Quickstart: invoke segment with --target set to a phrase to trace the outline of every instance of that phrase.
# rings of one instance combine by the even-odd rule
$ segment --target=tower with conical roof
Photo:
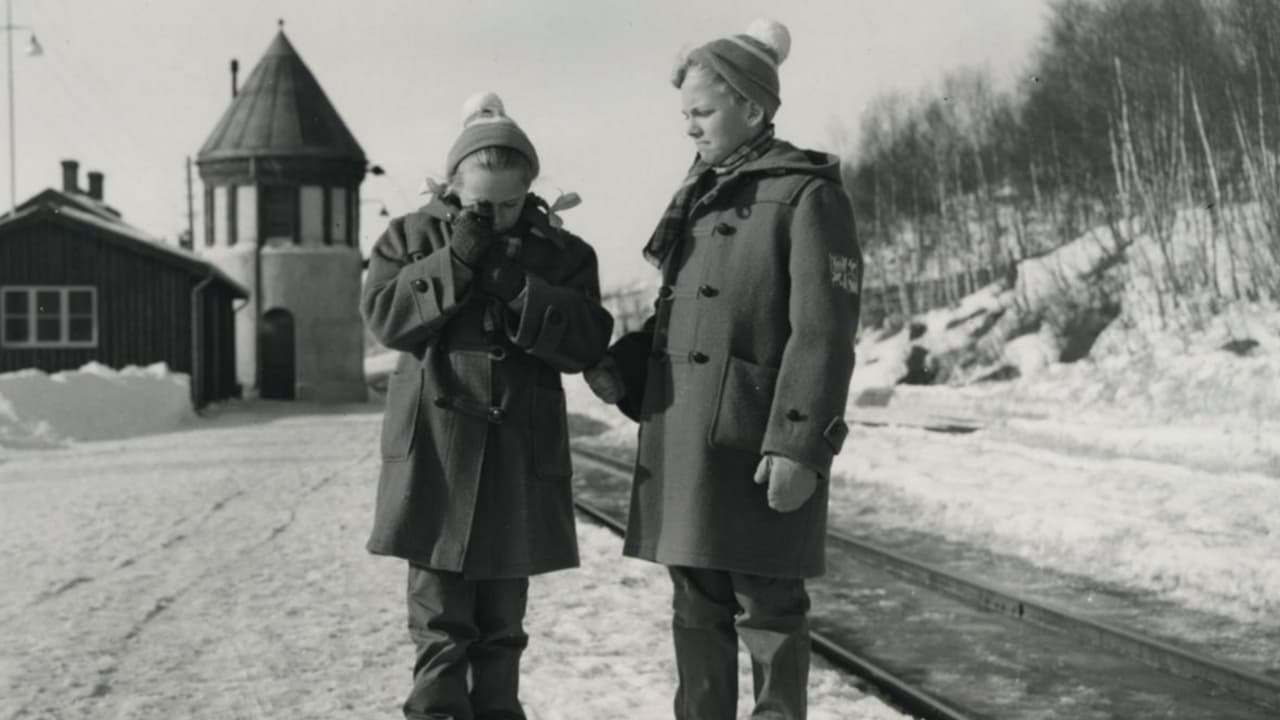
[[[357,232],[360,187],[367,165],[365,155],[318,83],[286,37],[282,27],[239,91],[235,89],[233,60],[233,100],[198,153],[197,163],[204,188],[204,238],[197,251],[251,291],[252,297],[236,315],[237,374],[245,396],[330,402],[364,400],[366,393],[363,371],[363,333],[358,307],[362,271]]]

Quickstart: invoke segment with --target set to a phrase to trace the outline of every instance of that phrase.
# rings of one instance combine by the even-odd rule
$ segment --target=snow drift
[[[193,416],[187,375],[171,372],[163,362],[144,367],[130,366],[118,371],[92,361],[77,370],[50,374],[34,369],[0,374],[0,447],[57,447],[72,441],[108,440],[172,430]]]

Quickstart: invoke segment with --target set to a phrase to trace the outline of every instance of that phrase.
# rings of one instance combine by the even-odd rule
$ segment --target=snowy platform
[[[396,718],[409,680],[412,654],[404,612],[404,563],[368,555],[363,548],[372,510],[380,406],[332,407],[259,403],[231,407],[215,418],[194,421],[176,431],[124,440],[81,443],[58,449],[0,449],[0,562],[7,571],[0,598],[0,718],[275,718],[279,717]],[[669,719],[675,674],[669,639],[669,582],[663,567],[621,558],[621,542],[604,529],[580,524],[583,568],[533,578],[527,626],[532,638],[525,658],[522,694],[537,720]],[[901,715],[851,686],[844,677],[819,665],[811,675],[812,719],[897,718]],[[742,716],[751,682],[744,660]]]

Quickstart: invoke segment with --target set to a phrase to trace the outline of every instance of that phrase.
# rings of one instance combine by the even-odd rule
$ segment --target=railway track
[[[1193,652],[982,582],[833,531],[828,535],[828,574],[810,583],[814,648],[831,662],[861,679],[864,686],[912,716],[931,719],[1024,718],[1079,720],[1122,718],[1187,718],[1193,720],[1255,720],[1280,718],[1280,682]],[[581,511],[620,533],[625,522],[632,465],[628,460],[575,445],[576,491]]]

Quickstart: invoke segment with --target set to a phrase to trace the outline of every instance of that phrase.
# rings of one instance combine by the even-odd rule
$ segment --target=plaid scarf
[[[717,178],[732,174],[746,163],[760,158],[772,148],[774,139],[774,128],[769,124],[762,133],[753,140],[742,145],[718,164],[714,165],[704,162],[700,155],[695,161],[691,169],[664,212],[643,251],[645,258],[659,268],[669,252],[676,246],[683,234],[690,213],[696,201],[713,185]]]

